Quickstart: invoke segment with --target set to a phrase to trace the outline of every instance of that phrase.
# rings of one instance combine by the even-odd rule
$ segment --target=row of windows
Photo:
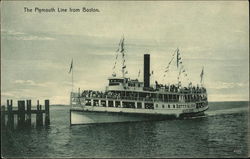
[[[165,105],[163,105],[162,104],[162,108],[166,108],[170,108],[171,106],[170,105],[166,105],[167,106],[165,107]],[[158,108],[158,104],[156,104],[156,108]],[[173,108],[175,108],[175,105],[173,105]]]
[[[173,105],[172,109],[173,108],[189,108],[192,106],[188,105],[180,105],[176,104],[178,105]],[[163,108],[171,108],[171,105],[167,104],[169,105],[164,105],[164,104],[160,107]],[[158,104],[156,104],[156,108],[158,108]]]
[[[191,106],[189,105],[178,105],[177,103],[177,108],[191,108]]]
[[[99,104],[99,100],[93,100],[93,106],[111,107],[121,107],[121,105],[120,101],[115,101],[115,103],[112,101],[108,101],[107,104],[105,100],[101,100],[100,102],[100,106]],[[136,102],[126,102],[124,101],[122,102],[123,108],[136,108],[135,103]],[[153,103],[145,103],[145,109],[153,109]],[[91,99],[86,99],[85,104],[87,106],[91,106]],[[137,103],[137,108],[140,109],[142,108],[142,103],[140,102]]]
[[[93,100],[93,106],[100,106],[107,107],[105,106],[112,107],[121,107],[121,105],[120,101],[115,101],[115,103],[112,101],[108,101],[107,104],[105,100],[101,100],[100,104],[102,105],[99,105],[99,100]],[[136,108],[135,103],[136,102],[126,102],[124,101],[122,102],[123,108]],[[173,103],[172,108],[189,108],[192,106],[188,105],[184,105],[174,104]],[[154,109],[154,107],[153,103],[145,103],[145,109]],[[87,106],[91,106],[91,101],[90,99],[86,99],[85,105]],[[203,107],[206,105],[203,103],[197,103],[196,107],[199,108]],[[166,105],[162,104],[161,107],[162,108],[171,108],[171,106],[170,104]],[[137,108],[140,109],[142,108],[142,103],[140,102],[137,103]],[[155,106],[156,108],[160,108],[160,107],[157,103]]]
[[[122,79],[111,79],[110,82],[111,83],[115,82],[122,83],[123,83],[124,80]]]
[[[205,103],[196,103],[196,108],[200,108],[205,107]]]

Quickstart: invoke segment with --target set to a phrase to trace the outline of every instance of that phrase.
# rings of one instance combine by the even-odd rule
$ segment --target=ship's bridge
[[[110,78],[108,79],[109,81],[109,86],[115,86],[122,85],[122,84],[127,82],[128,79],[124,78],[112,77],[114,78]]]
[[[132,80],[130,78],[112,77],[113,78],[109,78],[109,83],[106,89],[107,90],[118,90],[133,89],[143,88],[143,82],[139,82],[138,79]]]

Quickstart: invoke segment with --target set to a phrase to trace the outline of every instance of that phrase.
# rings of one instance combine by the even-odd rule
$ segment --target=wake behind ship
[[[70,124],[77,124],[103,123],[122,122],[141,121],[150,120],[158,120],[182,118],[200,116],[204,115],[204,112],[208,109],[207,92],[205,87],[203,87],[202,80],[204,72],[202,68],[201,77],[201,86],[193,86],[191,82],[186,87],[182,85],[179,79],[180,75],[185,72],[180,55],[179,49],[176,50],[172,56],[171,60],[166,68],[165,72],[168,72],[171,65],[176,56],[177,66],[179,72],[177,82],[177,84],[159,84],[156,80],[154,85],[150,85],[150,54],[144,54],[144,81],[142,82],[137,79],[131,79],[126,76],[127,72],[126,70],[125,59],[124,38],[122,38],[119,44],[116,56],[117,60],[119,55],[122,57],[121,64],[122,77],[117,77],[115,72],[113,72],[112,77],[108,78],[109,83],[104,92],[99,91],[87,90],[80,92],[71,92],[70,99],[70,103],[71,107],[70,112]],[[116,67],[117,61],[116,61],[112,70]]]

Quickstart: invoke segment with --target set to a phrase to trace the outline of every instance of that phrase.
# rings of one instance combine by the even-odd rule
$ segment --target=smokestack
[[[150,54],[144,54],[144,87],[149,87],[150,85]]]

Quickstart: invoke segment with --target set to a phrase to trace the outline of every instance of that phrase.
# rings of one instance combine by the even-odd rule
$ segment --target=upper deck
[[[84,91],[80,94],[78,94],[79,97],[90,98],[99,98],[123,100],[128,100],[147,101],[152,101],[173,102],[190,102],[207,101],[207,97],[206,90],[205,88],[188,88],[168,89],[163,88],[157,89],[147,90],[139,89],[135,89],[128,87],[127,89],[119,90],[110,90],[102,92],[100,91],[86,90]]]

